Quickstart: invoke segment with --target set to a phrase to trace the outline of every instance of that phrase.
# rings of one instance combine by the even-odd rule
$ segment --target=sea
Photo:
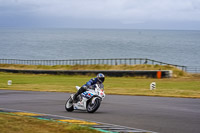
[[[79,59],[96,59],[119,58],[146,58],[164,62],[172,64],[188,66],[200,66],[200,31],[190,30],[145,30],[123,29],[80,29],[58,28],[0,28],[0,59],[14,59],[37,60],[56,60]]]

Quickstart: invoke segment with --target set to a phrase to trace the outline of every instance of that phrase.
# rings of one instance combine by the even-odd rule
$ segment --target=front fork
[[[94,104],[96,99],[99,99],[100,101],[103,100],[99,97],[93,97],[92,100],[92,104]]]

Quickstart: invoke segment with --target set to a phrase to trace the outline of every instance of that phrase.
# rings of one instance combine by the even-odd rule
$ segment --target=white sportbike
[[[74,94],[71,94],[70,98],[66,101],[65,108],[68,112],[71,112],[75,110],[87,110],[87,112],[92,113],[94,113],[100,106],[101,102],[105,97],[104,88],[103,84],[95,84],[94,86],[93,84],[93,89],[89,89],[86,91],[77,96],[78,102],[74,103],[73,102],[73,98]],[[76,86],[76,89],[78,90],[81,88],[78,86]]]

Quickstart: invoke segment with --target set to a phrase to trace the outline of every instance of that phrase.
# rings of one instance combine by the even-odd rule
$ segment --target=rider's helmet
[[[105,78],[104,74],[100,73],[97,75],[98,82],[99,81],[101,83],[103,83],[105,79]]]

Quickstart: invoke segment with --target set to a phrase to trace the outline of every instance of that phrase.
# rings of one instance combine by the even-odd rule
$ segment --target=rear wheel
[[[93,100],[90,100],[87,106],[87,112],[92,113],[93,113],[100,107],[101,101],[99,98],[96,98],[93,104],[92,101]]]
[[[68,112],[72,112],[74,109],[73,105],[73,101],[71,97],[66,101],[65,108]]]

